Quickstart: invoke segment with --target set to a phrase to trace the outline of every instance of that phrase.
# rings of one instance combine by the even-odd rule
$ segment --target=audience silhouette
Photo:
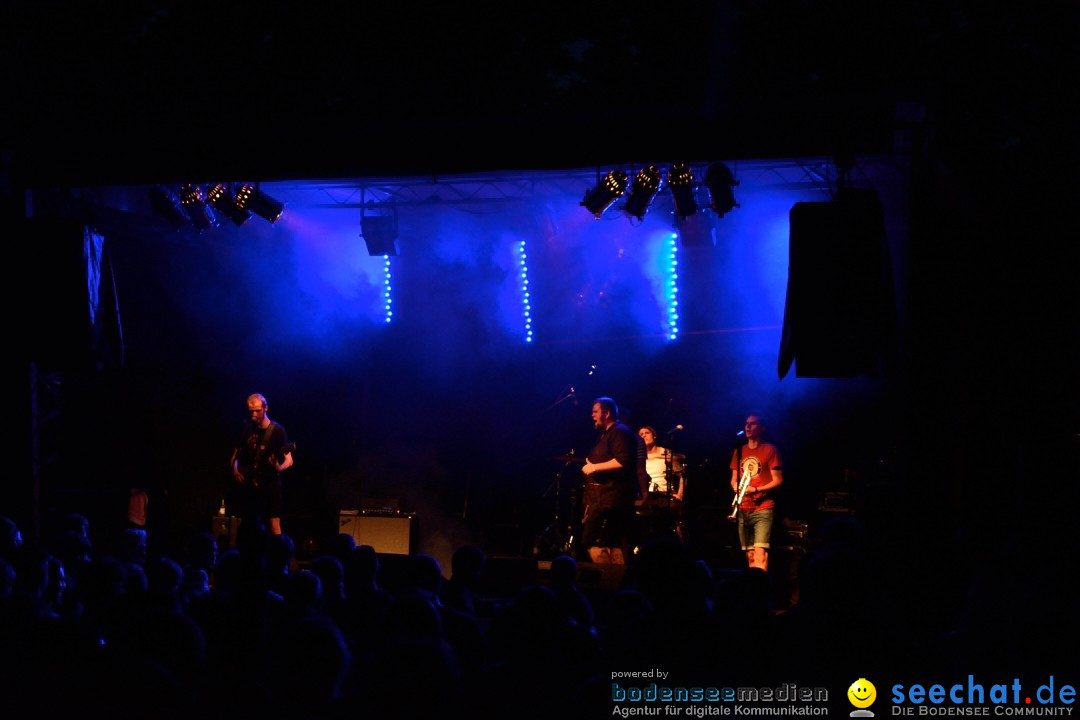
[[[1040,655],[1035,618],[1018,623],[1018,607],[1039,607],[1039,618],[1068,617],[1054,593],[1054,568],[1039,564],[1023,587],[1007,582],[1033,552],[1030,542],[1004,542],[971,577],[948,630],[919,651],[905,638],[921,615],[904,616],[888,598],[896,570],[875,555],[873,542],[859,522],[846,516],[824,525],[799,565],[799,602],[777,610],[772,577],[759,567],[716,571],[676,537],[657,536],[639,548],[615,586],[582,585],[578,561],[568,554],[552,559],[549,573],[495,598],[483,594],[487,555],[478,547],[467,543],[453,551],[449,579],[434,556],[424,553],[390,557],[340,539],[307,563],[298,562],[289,537],[250,527],[241,546],[220,553],[210,534],[194,533],[179,559],[147,554],[146,530],[127,528],[97,548],[90,540],[88,523],[74,515],[66,517],[46,546],[26,542],[12,520],[0,516],[0,707],[12,716],[53,717],[94,708],[118,717],[178,717],[413,718],[464,712],[475,718],[583,716],[610,705],[611,670],[662,667],[685,682],[762,684],[780,676],[832,686],[852,665],[882,674],[915,657],[947,676],[975,670],[1004,671],[1018,657],[1048,673],[1070,652],[1064,640]],[[879,647],[890,647],[894,664],[886,665]],[[386,575],[383,562],[392,562],[394,575]]]

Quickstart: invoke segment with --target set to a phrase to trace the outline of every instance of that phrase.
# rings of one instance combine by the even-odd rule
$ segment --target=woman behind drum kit
[[[639,534],[643,541],[659,533],[673,531],[684,541],[683,504],[685,488],[684,455],[675,454],[669,449],[657,444],[656,430],[650,426],[642,426],[638,432],[646,447],[646,470],[649,476],[648,493],[638,512],[642,520]]]

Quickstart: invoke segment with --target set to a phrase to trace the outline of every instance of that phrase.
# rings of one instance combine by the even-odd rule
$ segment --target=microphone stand
[[[672,498],[674,481],[676,474],[674,470],[674,453],[672,447],[665,447],[665,491],[664,495],[665,501],[664,507],[665,511],[665,528],[669,523],[673,525],[669,529],[675,531]],[[665,435],[669,446],[672,444],[674,432],[670,432]]]
[[[671,499],[672,497],[672,488],[675,476],[673,465],[674,454],[669,447],[665,454],[665,469],[666,491],[665,495],[666,499],[666,507],[670,512],[672,505]]]
[[[576,392],[572,385],[567,385],[565,389],[562,391],[561,396],[553,403],[546,408],[544,412],[549,411],[567,400],[576,400]]]
[[[557,553],[568,552],[569,546],[572,541],[572,532],[567,534],[568,526],[564,527],[561,518],[561,489],[562,479],[566,471],[575,460],[571,459],[566,461],[564,465],[556,474],[552,482],[544,492],[541,498],[547,498],[554,489],[554,517],[552,522],[538,535],[533,548],[533,553],[535,557],[541,554],[541,541],[549,537],[548,543],[553,546]],[[574,455],[573,450],[568,455]]]

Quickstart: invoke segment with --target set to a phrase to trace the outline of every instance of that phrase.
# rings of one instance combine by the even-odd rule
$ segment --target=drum
[[[644,502],[636,507],[638,544],[657,536],[674,532],[681,512],[681,502],[665,493],[649,493]]]

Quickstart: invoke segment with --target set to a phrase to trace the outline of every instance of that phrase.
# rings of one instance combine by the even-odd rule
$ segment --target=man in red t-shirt
[[[744,429],[747,444],[734,452],[730,463],[732,488],[737,494],[741,479],[749,477],[749,484],[737,511],[738,532],[742,548],[746,553],[749,565],[768,571],[768,554],[773,523],[774,507],[773,493],[783,482],[781,454],[775,446],[762,440],[765,428],[764,417],[759,414],[751,414],[746,419]]]

